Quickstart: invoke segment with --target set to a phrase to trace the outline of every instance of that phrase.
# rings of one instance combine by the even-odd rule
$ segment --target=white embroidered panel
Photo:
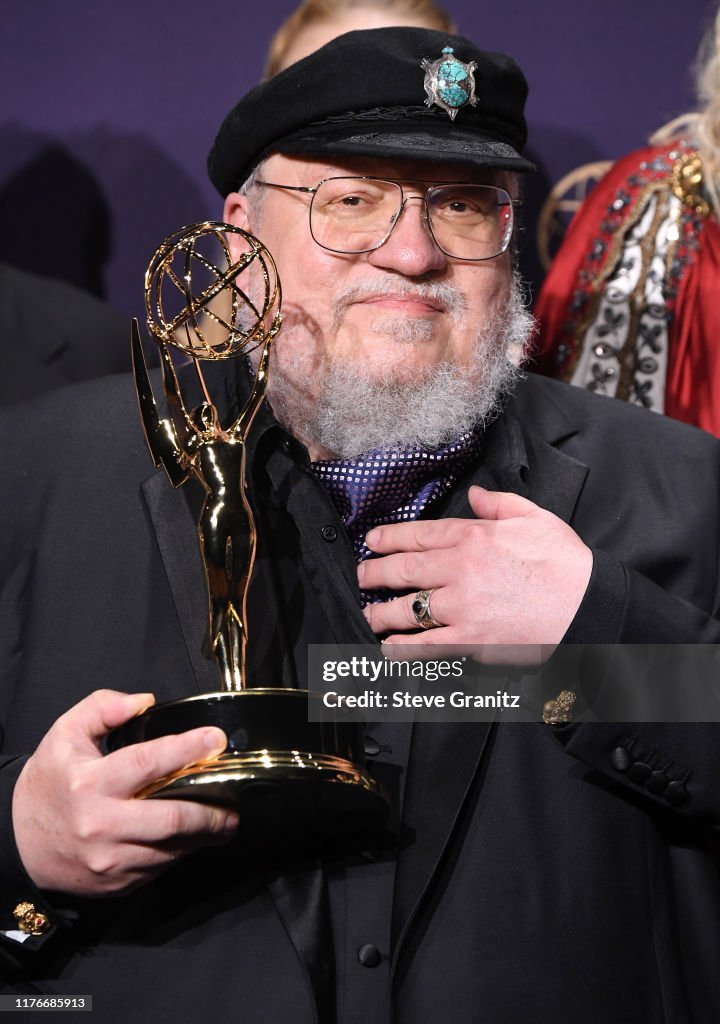
[[[627,356],[634,361],[633,383],[627,400],[662,413],[664,405],[668,342],[668,315],[665,291],[665,280],[668,252],[678,241],[681,201],[671,194],[652,193],[640,219],[626,235],[615,269],[606,282],[596,314],[583,339],[582,350],[571,379],[571,383],[615,398],[620,376],[620,359],[627,344]],[[648,239],[658,208],[658,203],[663,203],[664,211],[653,243]],[[644,268],[643,244],[647,240],[647,271],[643,286],[642,279]],[[633,329],[633,302],[636,306],[637,322]]]

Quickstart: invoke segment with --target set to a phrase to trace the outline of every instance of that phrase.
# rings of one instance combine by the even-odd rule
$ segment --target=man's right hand
[[[38,888],[84,896],[106,896],[124,893],[152,879],[180,857],[200,847],[229,840],[237,829],[238,817],[236,813],[190,801],[135,799],[135,795],[154,780],[224,751],[227,739],[220,729],[205,727],[133,745],[103,756],[100,743],[107,732],[154,703],[152,695],[99,690],[70,709],[54,723],[24,767],[18,779],[13,798],[13,823],[17,847],[25,869]]]

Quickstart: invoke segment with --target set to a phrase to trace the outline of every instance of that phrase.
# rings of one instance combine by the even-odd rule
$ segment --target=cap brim
[[[310,125],[302,131],[278,140],[269,146],[264,156],[272,152],[313,156],[361,156],[385,159],[415,159],[426,162],[459,164],[469,167],[486,168],[491,167],[522,172],[535,171],[535,165],[523,157],[508,143],[472,132],[463,131],[459,126],[443,124],[441,130],[433,130],[434,124],[387,123],[365,127],[351,121],[341,125],[336,122],[331,125]]]

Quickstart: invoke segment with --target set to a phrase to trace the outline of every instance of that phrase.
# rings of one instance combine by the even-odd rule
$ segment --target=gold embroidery
[[[691,152],[685,154],[675,161],[672,169],[671,186],[673,194],[685,205],[689,207],[697,216],[704,217],[708,216],[710,212],[709,204],[702,194],[703,180],[703,171],[701,158],[698,153]]]

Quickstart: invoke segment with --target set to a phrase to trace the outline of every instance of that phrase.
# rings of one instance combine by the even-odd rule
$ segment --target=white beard
[[[315,374],[311,379],[299,360],[294,364],[284,358],[282,366],[273,365],[270,372],[269,396],[276,418],[296,437],[339,458],[349,459],[373,450],[435,449],[478,426],[484,426],[500,411],[502,400],[522,374],[518,367],[534,328],[534,321],[524,305],[518,280],[514,280],[509,298],[503,309],[493,314],[479,330],[470,368],[446,362],[414,372],[412,378],[390,371],[381,378],[370,378],[358,368],[332,364],[326,369],[319,390]],[[399,341],[422,343],[432,326],[428,320],[381,317],[372,329],[378,333],[395,335]]]

